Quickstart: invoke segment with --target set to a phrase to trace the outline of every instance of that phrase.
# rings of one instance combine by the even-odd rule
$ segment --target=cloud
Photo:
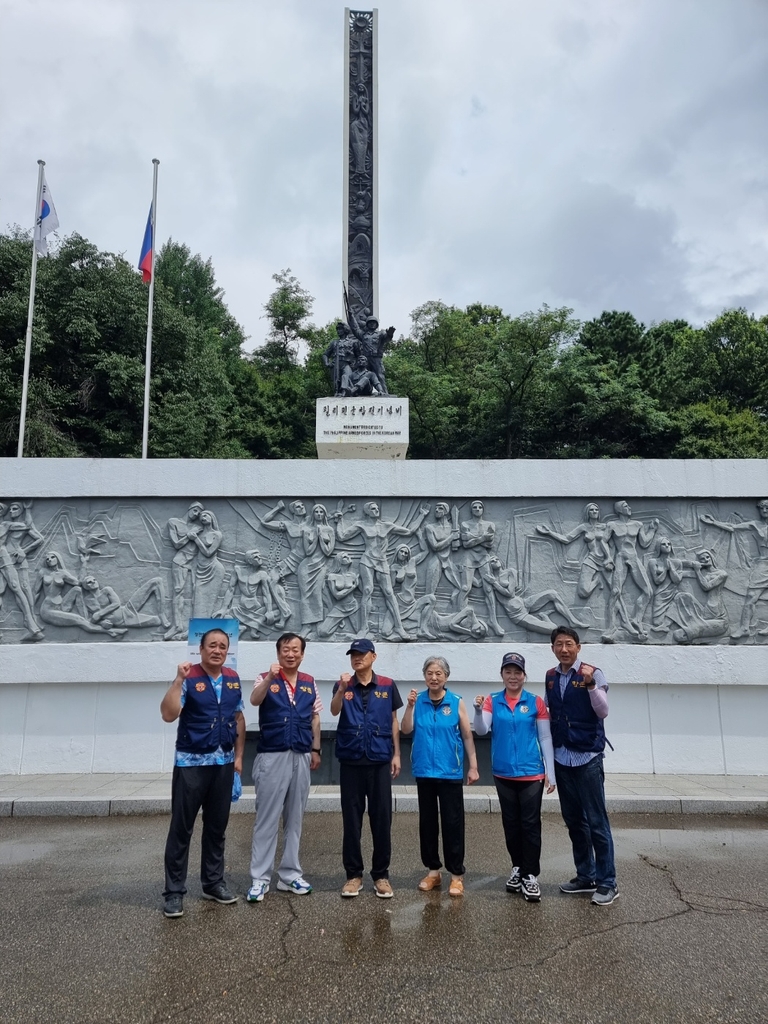
[[[607,308],[627,309],[646,322],[674,315],[702,321],[727,305],[744,304],[759,314],[768,310],[768,233],[765,95],[768,91],[768,8],[757,0],[724,5],[716,0],[646,0],[551,0],[546,4],[491,0],[481,5],[465,0],[379,0],[380,304],[382,319],[406,331],[411,309],[431,298],[461,305],[481,299],[516,314],[541,304],[570,305],[584,318]],[[220,0],[41,0],[6,5],[0,48],[3,142],[0,152],[0,223],[31,223],[37,158],[43,157],[64,232],[77,230],[105,249],[137,259],[151,191],[151,158],[160,158],[158,235],[182,240],[213,263],[231,309],[256,344],[266,335],[262,312],[276,271],[289,266],[315,297],[318,323],[340,314],[343,69],[342,8],[329,0],[250,1]]]

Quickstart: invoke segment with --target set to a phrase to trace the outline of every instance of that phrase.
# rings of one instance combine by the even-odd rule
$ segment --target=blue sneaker
[[[265,894],[269,891],[269,882],[258,881],[254,880],[253,883],[246,896],[246,900],[250,903],[261,902],[264,898]]]
[[[286,891],[301,895],[308,894],[313,891],[312,886],[302,877],[287,883],[278,879],[277,889],[281,891]]]

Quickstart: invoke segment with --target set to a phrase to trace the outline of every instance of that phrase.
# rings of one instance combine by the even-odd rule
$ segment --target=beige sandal
[[[456,897],[463,896],[464,892],[464,887],[462,879],[453,878],[449,890],[449,896]]]
[[[418,885],[418,890],[425,892],[440,888],[442,883],[442,879],[440,874],[436,875],[438,876],[428,875],[421,880]]]

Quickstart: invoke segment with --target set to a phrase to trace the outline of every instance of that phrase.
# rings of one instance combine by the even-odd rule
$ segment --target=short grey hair
[[[449,664],[445,658],[441,656],[430,656],[424,662],[422,670],[423,675],[425,675],[429,667],[434,664],[438,665],[441,670],[445,673],[446,677],[450,677],[450,668]]]

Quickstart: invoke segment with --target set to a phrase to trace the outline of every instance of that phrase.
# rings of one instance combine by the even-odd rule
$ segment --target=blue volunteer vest
[[[417,695],[413,716],[414,726],[411,754],[412,775],[416,778],[429,778],[462,781],[464,773],[464,746],[459,723],[459,696],[446,690],[443,701],[435,707],[427,690]]]
[[[512,710],[505,697],[505,690],[491,695],[493,720],[491,757],[493,774],[505,778],[527,777],[545,774],[545,769],[538,740],[536,696],[523,689],[515,706]]]
[[[565,693],[561,697],[557,669],[553,668],[547,671],[545,680],[554,748],[563,747],[576,752],[602,752],[606,744],[603,722],[595,713],[591,705],[589,694],[581,674],[576,672],[565,688]]]
[[[354,761],[366,756],[373,762],[388,762],[393,758],[392,721],[393,705],[392,696],[393,681],[389,678],[374,674],[366,708],[364,708],[359,686],[354,675],[352,685],[345,691],[336,734],[336,756],[341,761]]]
[[[273,681],[267,689],[267,694],[259,709],[259,720],[260,734],[257,746],[258,753],[292,750],[299,753],[306,753],[311,750],[312,742],[311,722],[316,696],[315,682],[311,675],[298,672],[293,703],[290,699],[282,675]]]
[[[200,664],[195,664],[186,680],[186,691],[185,702],[180,715],[177,732],[176,748],[179,752],[200,754],[212,753],[220,747],[228,752],[233,749],[237,733],[236,713],[242,697],[240,679],[236,672],[226,667],[222,668],[222,687],[220,704],[217,700],[211,680]]]

